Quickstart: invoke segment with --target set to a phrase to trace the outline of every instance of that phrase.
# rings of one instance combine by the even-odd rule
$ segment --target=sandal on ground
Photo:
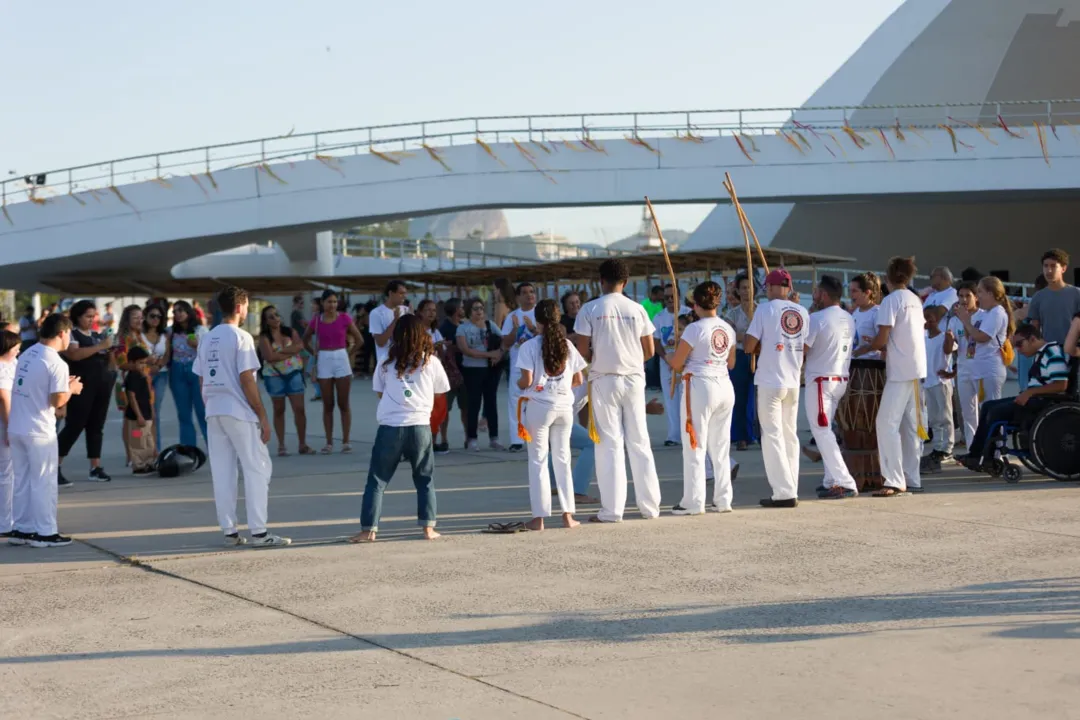
[[[298,455],[315,455],[318,453],[314,449],[307,445],[302,445],[298,450]]]
[[[883,487],[872,494],[873,497],[887,498],[903,496],[908,494],[906,490],[901,490],[891,487]]]
[[[280,447],[278,450],[277,455],[280,457],[286,457],[290,455],[290,454],[285,447]]]
[[[326,444],[319,452],[323,455],[329,455],[333,453],[333,448],[332,444]]]
[[[341,454],[349,454],[353,451],[350,443],[344,443],[342,447]]]
[[[488,525],[487,529],[483,530],[482,533],[493,534],[514,534],[529,531],[523,522],[511,522],[509,523],[492,523]]]

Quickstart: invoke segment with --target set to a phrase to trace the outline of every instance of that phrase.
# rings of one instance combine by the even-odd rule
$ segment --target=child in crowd
[[[137,346],[127,351],[127,365],[129,369],[124,381],[124,389],[127,401],[125,414],[128,430],[127,444],[130,452],[133,471],[136,475],[147,474],[154,471],[157,454],[153,429],[155,418],[153,412],[153,395],[149,379],[149,353],[143,347]]]
[[[19,335],[6,329],[0,330],[0,538],[10,537],[13,529],[13,496],[14,474],[9,441],[7,435],[7,429],[11,408],[11,393],[14,383],[17,359],[20,351],[21,341]]]
[[[951,366],[951,355],[945,352],[945,334],[940,326],[948,308],[942,306],[931,306],[924,309],[924,317],[927,334],[926,346],[927,362],[927,374],[923,384],[923,396],[929,424],[933,434],[933,450],[930,455],[934,463],[938,464],[952,457],[955,435],[952,404],[953,388]]]
[[[372,542],[376,539],[384,491],[403,457],[411,464],[418,503],[418,522],[426,539],[431,540],[440,537],[436,530],[436,498],[433,480],[434,458],[432,434],[430,425],[435,396],[450,391],[449,382],[441,363],[435,356],[433,343],[422,320],[414,314],[398,317],[386,360],[378,365],[373,376],[373,389],[380,397],[377,412],[378,428],[371,457],[361,512],[361,532],[349,539],[354,543]]]

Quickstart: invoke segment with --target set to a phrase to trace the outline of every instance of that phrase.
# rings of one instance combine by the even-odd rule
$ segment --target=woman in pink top
[[[333,451],[333,418],[335,389],[340,410],[343,433],[342,453],[350,453],[351,412],[349,398],[352,376],[350,353],[348,349],[349,339],[353,339],[353,347],[358,349],[363,343],[362,336],[348,315],[338,312],[339,299],[336,292],[328,289],[322,295],[322,312],[316,315],[308,326],[303,337],[303,344],[308,351],[317,357],[316,374],[321,391],[323,406],[323,420],[327,442],[321,453],[330,455]],[[317,339],[318,353],[312,349],[310,341],[314,335]]]

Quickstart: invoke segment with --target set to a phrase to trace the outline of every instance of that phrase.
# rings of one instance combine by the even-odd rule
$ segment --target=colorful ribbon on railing
[[[474,140],[488,155],[502,166],[507,167],[506,163],[501,160],[487,143],[478,137]]]
[[[421,145],[427,152],[431,158],[441,165],[447,172],[452,172],[452,168],[444,161],[436,149],[425,143]]]

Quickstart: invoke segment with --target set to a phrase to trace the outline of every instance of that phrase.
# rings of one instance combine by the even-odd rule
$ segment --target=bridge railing
[[[462,144],[510,142],[534,143],[532,150],[543,152],[537,143],[547,144],[566,141],[692,136],[700,139],[735,134],[760,135],[800,123],[822,130],[873,129],[898,123],[918,128],[952,127],[1003,122],[1008,126],[1080,124],[1080,99],[1059,99],[914,105],[874,105],[631,112],[474,117],[379,125],[275,136],[123,158],[48,171],[21,172],[0,182],[0,201],[5,204],[32,200],[41,204],[58,195],[85,193],[110,193],[111,188],[130,183],[154,180],[167,184],[171,178],[194,176],[208,189],[215,183],[214,171],[317,159],[333,164],[333,157],[376,151],[398,163],[402,155]]]
[[[390,238],[341,232],[334,237],[334,253],[346,257],[368,257],[392,260],[419,260],[424,270],[452,270],[472,267],[509,266],[576,258],[603,258],[629,254],[629,252],[596,246],[583,247],[557,242],[521,239],[478,239]]]

